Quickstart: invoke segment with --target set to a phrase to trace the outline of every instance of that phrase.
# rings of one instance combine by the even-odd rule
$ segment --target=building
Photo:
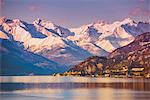
[[[144,67],[133,67],[135,68],[131,68],[131,75],[137,76],[141,76],[144,75]]]

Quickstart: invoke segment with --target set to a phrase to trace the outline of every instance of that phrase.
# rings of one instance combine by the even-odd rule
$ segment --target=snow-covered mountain
[[[83,27],[75,28],[71,29],[72,32],[76,33],[75,36],[70,36],[69,38],[78,42],[78,46],[79,45],[93,54],[98,55],[106,55],[110,52],[111,52],[117,48],[124,46],[128,44],[133,41],[135,36],[139,35],[145,32],[149,32],[150,30],[150,23],[139,22],[137,23],[132,20],[129,18],[128,18],[121,21],[117,21],[111,24],[109,24],[102,22],[92,23],[92,24],[81,26]],[[94,50],[90,50],[99,47],[99,50],[104,52],[101,53]],[[91,43],[95,45],[95,47],[93,46],[87,46],[90,43]],[[87,47],[86,49],[86,45]]]
[[[134,40],[134,37],[141,34],[145,32],[150,32],[150,23],[142,22],[137,22],[137,23],[132,20],[128,18],[121,21],[117,21],[113,23],[97,22],[79,27],[80,28],[74,28],[68,29],[55,24],[49,21],[41,20],[42,19],[37,19],[32,23],[28,23],[24,21],[17,19],[9,20],[11,19],[1,18],[0,21],[0,38],[16,44],[18,48],[22,48],[24,52],[29,52],[39,56],[43,59],[48,59],[46,60],[54,61],[62,66],[68,66],[76,64],[93,55],[102,56],[106,56],[111,52],[118,48],[126,45],[130,43]],[[39,62],[41,58],[35,60],[35,62]],[[56,66],[55,63],[54,65],[50,65],[52,66]],[[23,58],[24,59],[27,57]]]
[[[127,45],[122,47],[115,50],[106,57],[92,56],[86,59],[82,62],[76,65],[68,71],[75,72],[81,72],[80,76],[87,76],[96,75],[94,74],[102,75],[107,72],[105,71],[106,69],[108,73],[113,74],[110,72],[114,72],[111,70],[118,70],[120,73],[124,72],[121,70],[125,67],[127,67],[129,72],[128,74],[130,74],[130,69],[140,67],[138,68],[143,68],[145,69],[141,72],[144,74],[146,74],[150,73],[150,32],[146,32],[148,33],[144,33],[135,37],[135,40]]]
[[[59,72],[64,72],[66,70],[65,66],[63,66],[55,62],[38,55],[28,51],[24,50],[23,49],[23,48],[18,45],[20,43],[18,42],[12,42],[8,40],[2,39],[0,39],[0,69],[1,67],[0,75],[47,75]],[[21,46],[21,43],[20,44]]]

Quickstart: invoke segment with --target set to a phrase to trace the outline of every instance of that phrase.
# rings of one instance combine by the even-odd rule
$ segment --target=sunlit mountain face
[[[121,21],[116,21],[112,23],[100,22],[96,22],[76,28],[68,28],[52,23],[53,22],[37,19],[32,23],[28,23],[24,21],[18,19],[14,19],[0,18],[0,41],[1,43],[0,48],[2,59],[4,59],[5,61],[2,60],[2,68],[4,69],[1,74],[7,74],[6,70],[8,66],[9,69],[14,68],[16,69],[12,70],[14,75],[18,68],[17,75],[32,74],[45,74],[43,73],[51,74],[65,71],[74,65],[78,63],[91,56],[104,56],[106,57],[112,52],[118,48],[125,46],[134,41],[136,36],[146,32],[150,32],[150,22],[136,22],[129,18],[127,18]],[[19,71],[23,69],[22,68],[26,70],[22,73]],[[13,67],[10,66],[13,65]]]
[[[80,75],[86,75],[84,76],[93,75],[91,74],[95,75],[98,74],[103,75],[107,73],[112,74],[113,76],[113,71],[116,70],[116,71],[118,70],[120,74],[124,74],[124,70],[129,71],[129,72],[125,74],[127,74],[131,75],[130,73],[130,69],[144,69],[143,72],[144,73],[150,73],[150,61],[149,63],[150,57],[150,32],[147,32],[135,37],[134,41],[125,46],[118,48],[109,54],[109,56],[105,57],[93,56],[88,58],[82,62],[76,65],[68,71],[71,72],[79,72],[83,73]]]

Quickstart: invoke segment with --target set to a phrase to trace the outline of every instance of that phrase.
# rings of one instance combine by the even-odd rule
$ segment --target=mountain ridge
[[[76,65],[67,72],[76,72],[77,74],[85,76],[97,75],[97,74],[101,76],[102,75],[104,75],[108,74],[113,76],[114,75],[123,75],[127,77],[129,77],[125,75],[137,76],[135,75],[144,76],[144,77],[149,74],[150,74],[150,36],[150,32],[146,32],[148,33],[144,33],[136,37],[134,41],[127,45],[117,49],[111,53],[110,53],[108,57],[105,57],[93,56],[86,59],[82,62]]]
[[[111,52],[134,41],[135,37],[136,36],[141,34],[144,32],[150,32],[150,25],[149,23],[141,22],[136,23],[131,19],[125,19],[122,21],[117,21],[113,23],[110,24],[102,22],[97,22],[87,25],[82,26],[78,28],[71,29],[62,27],[63,26],[56,25],[52,22],[39,19],[36,20],[32,23],[28,23],[24,21],[22,21],[18,19],[12,19],[14,20],[4,18],[0,18],[0,37],[1,39],[5,39],[13,43],[16,43],[16,45],[24,50],[40,56],[52,61],[54,61],[62,66],[68,66],[65,68],[69,68],[71,66],[83,61],[85,59],[93,55],[98,56],[108,56],[110,52]]]

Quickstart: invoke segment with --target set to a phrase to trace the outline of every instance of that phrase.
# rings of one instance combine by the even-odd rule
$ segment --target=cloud
[[[143,2],[146,2],[146,0],[134,0],[141,3]]]
[[[137,0],[140,2],[145,2],[147,0]]]
[[[150,16],[150,10],[144,10],[143,13],[145,16]]]
[[[134,8],[129,11],[129,14],[133,16],[149,16],[150,14],[150,10],[148,9],[141,8],[137,7],[138,8]]]
[[[0,0],[0,5],[4,5],[4,0]]]
[[[134,8],[130,10],[129,13],[130,15],[135,16],[142,14],[141,13],[141,8]]]
[[[30,7],[29,5],[29,10],[33,12],[38,11],[39,11],[40,7],[36,5],[31,5]]]
[[[66,20],[62,19],[59,19],[58,22],[63,24],[66,23]]]

